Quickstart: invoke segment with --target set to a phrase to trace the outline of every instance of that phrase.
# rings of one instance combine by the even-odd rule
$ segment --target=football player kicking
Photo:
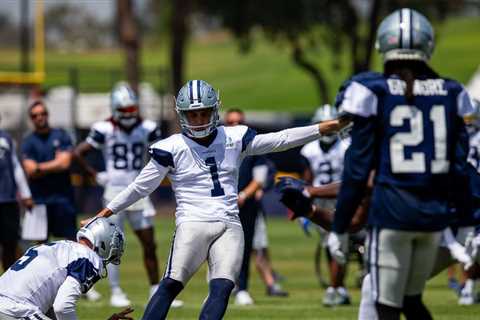
[[[125,248],[124,235],[118,227],[104,218],[95,218],[77,232],[77,242],[67,240],[48,243],[29,248],[27,252],[0,277],[0,320],[26,319],[31,320],[42,319],[73,320],[77,319],[76,310],[76,304],[82,293],[86,293],[92,286],[96,282],[105,275],[105,267],[110,264],[118,265]],[[108,320],[133,319],[126,315],[134,310],[129,308],[113,315]]]
[[[171,303],[204,261],[208,261],[210,273],[209,294],[200,313],[200,319],[221,319],[225,313],[231,291],[237,278],[243,254],[244,240],[238,213],[238,169],[245,156],[285,150],[318,139],[321,134],[330,134],[339,130],[344,123],[341,119],[309,126],[289,129],[273,133],[257,135],[255,131],[243,125],[228,127],[218,126],[220,101],[217,91],[203,80],[191,80],[181,88],[176,99],[176,109],[182,130],[182,134],[175,134],[166,139],[157,142],[149,149],[151,159],[133,182],[96,215],[104,218],[123,210],[156,189],[166,175],[171,181],[177,204],[176,213],[176,228],[164,277],[146,309],[143,319],[165,319]]]
[[[96,179],[97,183],[105,187],[104,196],[105,205],[133,181],[145,163],[146,150],[151,143],[160,138],[160,130],[153,121],[140,119],[137,95],[128,85],[120,84],[113,89],[111,95],[111,118],[94,124],[87,139],[76,147],[74,152],[78,161],[87,172]],[[144,263],[151,287],[150,296],[155,292],[159,282],[158,262],[156,252],[152,215],[146,206],[148,199],[143,199],[135,204],[125,208],[116,215],[110,218],[112,222],[116,223],[123,231],[125,218],[127,219],[140,242],[143,250]],[[120,286],[119,266],[111,265],[107,268],[111,291],[110,305],[117,307],[130,306],[130,302]],[[106,163],[106,172],[96,172],[85,160],[84,155],[94,149],[101,150]],[[176,301],[177,306],[182,302]]]

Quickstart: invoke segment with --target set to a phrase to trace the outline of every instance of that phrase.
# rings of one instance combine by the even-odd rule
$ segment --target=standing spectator
[[[256,220],[259,207],[259,203],[255,197],[257,191],[261,190],[267,179],[268,167],[264,156],[255,155],[246,157],[242,162],[239,170],[238,191],[238,197],[239,215],[244,235],[245,244],[243,258],[238,283],[238,290],[235,299],[236,305],[250,305],[254,303],[253,299],[248,292],[248,286],[250,262],[250,258],[252,253],[252,246]],[[244,112],[239,109],[231,109],[226,112],[224,120],[226,126],[232,126],[243,125],[245,122]]]
[[[47,233],[42,235],[36,235],[36,240],[46,241],[50,235],[75,241],[76,227],[76,210],[74,206],[73,189],[70,179],[70,167],[72,156],[72,142],[65,130],[50,127],[48,121],[48,111],[44,103],[40,101],[34,101],[29,108],[29,115],[35,130],[24,138],[21,148],[23,163],[29,182],[35,204],[30,217],[27,215],[26,219],[44,219],[40,213],[46,212]]]
[[[3,249],[2,256],[2,265],[5,271],[16,261],[16,250],[19,238],[20,222],[19,209],[17,201],[17,194],[26,208],[31,209],[33,205],[30,191],[22,168],[17,158],[15,145],[9,134],[0,129],[0,243]]]

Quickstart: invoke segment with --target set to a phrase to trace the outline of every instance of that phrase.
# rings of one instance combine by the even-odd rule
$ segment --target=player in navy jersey
[[[356,75],[343,85],[337,97],[337,106],[353,117],[352,144],[346,154],[342,184],[339,194],[333,226],[327,242],[332,255],[340,261],[346,260],[340,246],[347,241],[347,228],[354,213],[365,193],[365,188],[371,169],[376,171],[368,220],[370,228],[368,250],[373,292],[379,319],[399,319],[402,312],[408,319],[431,319],[431,315],[423,303],[421,296],[427,279],[432,270],[441,231],[455,220],[461,203],[460,198],[466,195],[466,156],[468,152],[468,137],[462,117],[473,111],[470,97],[458,82],[441,77],[430,68],[427,63],[433,51],[434,41],[433,29],[427,19],[419,13],[410,9],[401,9],[386,17],[379,27],[377,34],[377,47],[384,58],[384,73],[367,72]]]

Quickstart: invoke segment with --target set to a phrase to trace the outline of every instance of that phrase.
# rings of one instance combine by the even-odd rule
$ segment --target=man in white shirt
[[[201,80],[191,80],[181,88],[176,100],[176,108],[183,134],[175,134],[166,139],[156,142],[150,149],[151,160],[142,170],[134,182],[112,200],[97,216],[107,217],[122,210],[154,191],[166,176],[170,179],[176,200],[176,228],[166,270],[158,289],[147,306],[143,319],[165,319],[171,303],[204,261],[208,260],[210,275],[209,294],[200,314],[200,319],[221,319],[226,311],[227,304],[241,265],[244,243],[243,234],[238,214],[238,171],[242,161],[245,156],[286,150],[317,139],[322,134],[328,134],[340,129],[344,122],[337,120],[305,127],[289,129],[274,133],[257,135],[255,131],[243,125],[229,127],[217,126],[219,118],[218,111],[220,104],[218,93],[211,85]]]

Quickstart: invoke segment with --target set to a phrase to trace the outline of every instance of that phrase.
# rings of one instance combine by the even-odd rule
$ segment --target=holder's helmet
[[[105,264],[111,263],[116,265],[120,264],[120,260],[125,248],[125,238],[123,232],[113,223],[106,218],[97,218],[92,219],[92,220],[78,231],[76,237],[77,237],[77,241],[83,238],[87,239],[93,246],[93,250],[101,257]]]
[[[218,112],[220,105],[219,93],[209,84],[202,80],[189,80],[179,91],[176,99],[175,106],[176,110],[182,130],[187,136],[194,138],[204,138],[211,134],[217,126],[219,121],[219,116]],[[188,120],[185,112],[202,109],[212,109],[211,117],[209,123],[199,126],[191,125]]]

